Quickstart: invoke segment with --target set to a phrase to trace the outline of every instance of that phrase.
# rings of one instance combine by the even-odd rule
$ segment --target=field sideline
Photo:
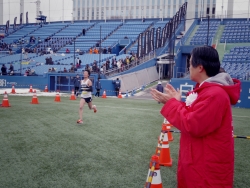
[[[39,105],[30,105],[31,97],[19,96],[9,96],[10,108],[0,108],[0,173],[0,187],[28,187],[50,187],[57,188],[67,187],[74,188],[78,187],[95,188],[139,188],[144,186],[148,170],[150,158],[155,151],[157,144],[157,137],[159,136],[163,119],[159,112],[162,105],[152,100],[119,99],[111,98],[104,99],[98,98],[94,98],[93,103],[97,105],[98,111],[96,115],[85,106],[84,108],[84,124],[77,126],[79,99],[76,101],[70,101],[68,97],[61,97],[61,103],[54,103],[54,97],[38,97]],[[249,177],[250,163],[248,163],[250,154],[250,140],[242,139],[235,139],[235,188],[242,188],[249,187],[250,181]],[[176,188],[176,172],[179,144],[179,134],[174,133],[174,141],[170,143],[171,156],[173,160],[173,167],[169,168],[165,167],[161,167],[161,174],[164,188]],[[249,123],[250,119],[250,109],[245,109],[233,108],[235,135],[250,135]]]

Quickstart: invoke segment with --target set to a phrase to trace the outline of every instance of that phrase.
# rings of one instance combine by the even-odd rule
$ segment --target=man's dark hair
[[[191,53],[192,58],[192,62],[189,62],[193,65],[192,66],[196,68],[197,66],[202,65],[204,68],[206,72],[207,76],[211,77],[217,75],[219,72],[220,68],[220,64],[218,52],[213,47],[209,46],[204,46],[200,47],[195,47]]]

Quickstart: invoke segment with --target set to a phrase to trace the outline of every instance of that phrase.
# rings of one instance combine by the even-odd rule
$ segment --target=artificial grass
[[[69,98],[61,97],[62,102],[56,104],[53,97],[39,97],[40,105],[32,105],[30,97],[9,96],[11,108],[0,108],[0,115],[1,119],[0,130],[0,172],[1,170],[0,183],[1,187],[81,187],[122,188],[135,187],[133,188],[143,187],[145,183],[149,165],[150,157],[154,154],[163,119],[159,112],[161,106],[154,101],[148,100],[118,99],[106,98],[108,99],[95,98],[93,102],[97,105],[99,111],[95,114],[84,106],[84,124],[77,125],[79,101],[70,101]],[[250,181],[247,177],[249,173],[250,165],[247,161],[250,153],[247,149],[249,145],[250,140],[235,139],[235,187],[248,187]],[[172,188],[176,187],[176,172],[179,144],[179,134],[174,134],[174,141],[170,143],[171,156],[173,160],[173,168],[161,167],[161,171],[163,186]],[[241,135],[246,134],[250,135],[248,127],[250,109],[243,109],[233,108],[234,115],[235,134]]]

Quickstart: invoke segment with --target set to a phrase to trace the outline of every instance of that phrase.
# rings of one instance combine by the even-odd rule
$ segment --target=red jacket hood
[[[234,105],[238,102],[239,98],[240,98],[241,84],[240,80],[234,79],[233,79],[226,73],[219,73],[219,74],[213,77],[211,77],[207,80],[199,87],[199,85],[197,84],[194,91],[198,91],[208,87],[217,86],[223,88],[228,95],[230,99],[231,104]]]

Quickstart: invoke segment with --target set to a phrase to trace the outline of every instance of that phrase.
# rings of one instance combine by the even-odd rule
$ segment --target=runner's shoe
[[[94,113],[98,112],[97,111],[97,109],[96,105],[93,105]]]
[[[80,118],[77,122],[79,124],[83,124],[83,122]]]

